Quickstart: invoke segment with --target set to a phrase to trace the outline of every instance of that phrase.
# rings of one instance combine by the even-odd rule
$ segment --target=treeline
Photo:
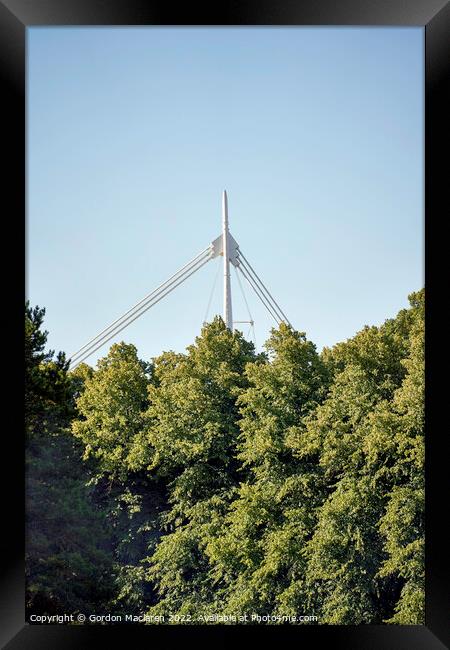
[[[64,354],[45,353],[46,333],[42,330],[44,310],[26,305],[27,549],[27,613],[116,613],[183,616],[186,623],[201,614],[317,616],[319,624],[424,623],[424,290],[410,295],[410,307],[378,327],[366,327],[352,338],[320,353],[305,335],[283,324],[272,333],[262,354],[238,332],[231,334],[219,317],[205,327],[185,354],[166,352],[149,362],[139,359],[134,345],[115,344],[94,369],[84,364],[69,372]]]

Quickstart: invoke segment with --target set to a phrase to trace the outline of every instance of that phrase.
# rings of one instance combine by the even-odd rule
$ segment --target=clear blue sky
[[[221,233],[221,191],[228,191],[230,230],[294,326],[321,348],[351,337],[366,324],[379,324],[407,305],[407,294],[423,287],[424,151],[424,30],[420,28],[46,28],[28,28],[27,181],[27,295],[33,305],[45,307],[49,347],[71,354],[182,266]],[[148,359],[170,348],[182,352],[200,331],[219,260],[214,260],[120,334],[118,339],[135,343],[142,358]],[[250,289],[245,290],[255,324],[258,349],[274,324]],[[233,275],[234,319],[249,319]],[[219,277],[208,318],[222,310],[222,289]],[[111,342],[89,359],[89,363],[106,354]]]

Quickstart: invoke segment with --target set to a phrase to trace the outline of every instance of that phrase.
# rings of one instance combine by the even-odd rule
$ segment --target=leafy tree
[[[421,481],[423,472],[421,448],[424,424],[418,415],[423,398],[421,391],[423,387],[419,379],[423,366],[416,354],[424,348],[416,333],[420,299],[416,296],[409,311],[403,310],[396,319],[388,321],[379,328],[366,328],[350,341],[325,354],[336,375],[329,396],[308,424],[305,445],[319,454],[319,462],[331,491],[318,512],[318,522],[313,536],[305,550],[308,560],[308,579],[311,601],[320,613],[323,622],[342,624],[408,620],[417,622],[421,619],[410,609],[413,604],[417,611],[421,584],[418,568],[424,565],[421,561],[420,523]],[[409,533],[399,536],[392,518],[399,517],[402,506]],[[410,570],[402,573],[398,562],[402,553],[404,559],[410,557]],[[414,424],[405,437],[404,419],[408,415]],[[416,472],[408,488],[404,485],[415,461]],[[401,578],[410,578],[402,592]],[[419,373],[412,379],[411,366]],[[415,391],[408,389],[412,381]],[[398,614],[392,618],[394,607]]]
[[[69,436],[62,433],[52,435],[38,441],[34,438],[27,449],[27,471],[26,570],[27,591],[26,596],[27,614],[76,613],[106,607],[114,593],[113,570],[111,559],[111,546],[104,515],[92,504],[92,491],[86,487],[86,476],[80,460],[80,455]]]
[[[87,476],[81,462],[79,447],[66,431],[73,412],[72,379],[68,376],[66,359],[61,353],[53,361],[53,351],[44,352],[48,333],[41,331],[45,310],[37,308],[32,309],[26,303],[25,312],[25,376],[26,380],[25,421],[27,436],[26,463],[26,596],[27,614],[63,613],[81,611],[108,601],[113,591],[109,553],[108,538],[104,531],[104,517],[91,503],[91,495],[86,485]]]
[[[72,421],[72,432],[84,447],[83,458],[90,470],[94,501],[105,515],[111,539],[111,559],[116,577],[115,611],[122,611],[140,613],[145,604],[152,599],[152,586],[146,583],[142,561],[153,549],[160,535],[158,528],[158,516],[166,507],[166,488],[157,478],[145,470],[153,455],[143,433],[148,405],[148,388],[152,380],[152,366],[138,358],[135,346],[121,342],[111,347],[108,355],[98,361],[96,370],[77,366],[78,376],[74,380],[81,382],[76,399],[77,418]]]
[[[220,317],[205,327],[185,354],[165,352],[148,364],[138,358],[135,346],[116,343],[94,369],[84,364],[69,373],[64,355],[45,352],[46,334],[42,329],[44,310],[26,305],[26,395],[28,530],[27,541],[27,610],[39,613],[99,609],[101,604],[122,612],[161,614],[253,613],[288,616],[314,612],[321,623],[338,624],[380,623],[417,624],[424,621],[424,291],[410,295],[410,306],[378,327],[365,327],[352,338],[319,354],[305,335],[283,324],[272,333],[261,356],[238,332],[230,332]]]
[[[148,404],[147,395],[150,366],[138,358],[135,345],[120,343],[112,346],[108,355],[100,360],[96,371],[85,377],[84,387],[75,404],[80,417],[72,422],[72,431],[84,446],[84,459],[92,457],[96,459],[96,477],[108,476],[112,479],[124,480],[135,465],[133,448],[143,428],[143,414]]]
[[[60,420],[68,417],[70,410],[71,385],[67,375],[68,363],[63,352],[59,352],[54,360],[54,350],[45,351],[48,332],[41,330],[46,310],[38,307],[31,308],[26,301],[25,308],[25,423],[27,435],[32,436],[38,435],[44,432],[53,430],[59,426]]]
[[[394,614],[387,622],[402,624],[424,624],[424,590],[425,584],[424,565],[424,291],[409,296],[414,319],[410,335],[410,353],[403,363],[407,373],[401,387],[395,394],[391,412],[378,414],[374,418],[374,440],[370,438],[371,461],[370,472],[380,465],[380,456],[389,467],[389,473],[392,478],[392,489],[388,496],[385,512],[379,523],[379,527],[384,539],[384,546],[387,556],[380,570],[380,576],[396,578],[401,585],[401,594],[395,606]],[[390,437],[390,443],[387,447],[391,457],[386,459],[386,449],[380,450],[380,444],[386,437]],[[387,436],[379,436],[380,421]]]
[[[247,480],[240,485],[236,498],[231,504],[222,534],[209,542],[207,549],[215,565],[215,577],[224,585],[225,605],[229,610],[242,613],[274,613],[282,615],[293,614],[292,599],[302,593],[305,569],[305,564],[302,549],[314,523],[314,508],[321,497],[321,488],[316,469],[307,458],[298,459],[293,443],[304,429],[306,416],[314,410],[326,394],[327,371],[312,343],[301,333],[281,323],[279,330],[274,330],[266,346],[270,360],[268,364],[249,364],[246,370],[249,386],[238,399],[242,416],[238,458],[249,471]]]
[[[221,318],[217,318],[203,328],[194,345],[189,347],[186,355],[164,354],[154,362],[155,383],[149,387],[150,405],[148,412],[147,438],[154,452],[151,468],[168,479],[171,509],[164,518],[165,533],[150,561],[149,577],[156,582],[159,601],[150,611],[155,614],[169,612],[183,614],[197,613],[200,605],[207,607],[216,601],[215,579],[212,574],[206,547],[221,521],[238,482],[239,465],[235,455],[239,431],[237,398],[248,382],[244,370],[248,362],[262,363],[264,357],[257,358],[252,344],[244,340],[240,332],[230,333]]]

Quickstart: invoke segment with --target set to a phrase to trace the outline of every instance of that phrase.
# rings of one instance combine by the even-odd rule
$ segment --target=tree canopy
[[[94,369],[85,364],[70,372],[64,355],[45,351],[46,333],[42,331],[44,309],[26,307],[26,411],[28,479],[28,611],[55,612],[102,606],[129,613],[179,617],[175,620],[193,624],[199,613],[290,617],[315,614],[317,624],[421,624],[424,619],[424,290],[410,295],[410,306],[378,326],[367,326],[351,338],[319,353],[306,335],[283,323],[272,331],[262,354],[237,331],[229,331],[220,317],[205,325],[186,353],[165,352],[148,362],[139,358],[135,345],[115,343]]]

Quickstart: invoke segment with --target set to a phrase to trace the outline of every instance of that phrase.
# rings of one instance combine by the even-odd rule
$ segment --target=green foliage
[[[149,365],[138,359],[135,346],[121,343],[112,346],[109,355],[99,361],[97,371],[90,373],[84,371],[84,387],[76,402],[76,407],[81,418],[73,421],[72,426],[73,433],[84,445],[84,459],[92,457],[97,460],[97,477],[109,475],[113,478],[126,479],[128,472],[136,467],[136,452],[134,448],[143,427],[143,414],[147,404],[147,387],[149,383]]]
[[[419,624],[424,622],[424,291],[410,295],[410,307],[379,326],[365,327],[352,338],[320,353],[305,335],[284,324],[273,330],[262,355],[237,332],[231,333],[219,317],[204,328],[185,354],[165,352],[148,364],[138,358],[134,345],[115,344],[94,370],[85,364],[68,373],[64,357],[44,353],[46,334],[41,332],[43,310],[27,308],[27,426],[34,443],[30,446],[30,518],[29,599],[35,609],[80,608],[82,603],[108,602],[116,611],[185,616],[223,613],[292,616],[316,614],[319,624]]]
[[[320,499],[321,488],[316,469],[307,461],[296,458],[292,442],[303,431],[307,415],[316,408],[326,393],[327,372],[312,343],[306,340],[305,336],[282,324],[278,330],[274,330],[266,346],[271,363],[247,365],[246,374],[249,384],[239,397],[241,419],[238,457],[249,473],[246,481],[240,484],[225,521],[221,535],[209,541],[207,551],[215,565],[214,572],[223,585],[224,606],[231,611],[250,614],[274,612],[281,615],[292,614],[292,592],[302,593],[302,583],[305,565],[302,549],[314,520],[313,511]]]
[[[384,539],[384,546],[387,556],[380,569],[380,575],[397,578],[402,583],[402,590],[393,615],[387,622],[402,624],[424,624],[424,588],[425,584],[424,565],[424,439],[423,435],[424,419],[424,291],[410,295],[410,300],[414,319],[410,334],[410,352],[403,362],[407,373],[403,383],[394,396],[390,430],[394,443],[391,463],[392,489],[388,495],[385,512],[379,523],[380,531]]]
[[[27,434],[26,465],[26,596],[27,614],[50,614],[82,611],[107,602],[113,593],[112,568],[108,538],[104,531],[105,519],[92,502],[92,493],[85,485],[87,478],[86,471],[80,460],[80,448],[66,430],[73,413],[73,386],[63,354],[59,354],[53,361],[53,352],[44,353],[47,333],[41,331],[45,311],[37,307],[31,311],[27,303],[25,311],[26,430]]]
[[[248,362],[261,363],[264,357],[256,358],[252,344],[245,341],[239,332],[231,333],[220,318],[216,318],[212,323],[204,327],[195,344],[189,347],[185,356],[164,355],[155,361],[155,383],[149,387],[150,402],[147,438],[155,454],[151,469],[167,477],[172,507],[165,517],[166,532],[150,560],[149,577],[156,582],[160,601],[151,609],[152,613],[192,613],[201,604],[207,606],[215,601],[214,578],[209,572],[209,561],[205,550],[209,539],[215,532],[238,481],[238,465],[235,455],[239,432],[237,398],[247,383],[245,368]]]
[[[123,343],[112,345],[107,356],[99,360],[96,370],[79,365],[71,375],[76,389],[76,408],[78,417],[72,421],[72,432],[84,447],[83,459],[90,466],[91,482],[95,486],[94,499],[104,512],[112,546],[112,557],[116,579],[116,594],[113,600],[115,611],[141,611],[144,603],[150,600],[153,588],[145,579],[144,558],[154,549],[160,536],[159,516],[166,508],[166,487],[158,482],[158,476],[149,474],[146,470],[155,453],[147,443],[145,433],[148,404],[148,389],[154,380],[152,366],[139,359],[135,346]]]
[[[26,575],[27,585],[26,596],[27,614],[49,614],[94,611],[100,606],[106,606],[114,592],[112,559],[109,538],[105,529],[105,516],[92,505],[92,492],[85,486],[79,451],[71,438],[63,433],[47,437],[45,441],[33,439],[27,450],[27,472],[26,495],[27,499],[26,540]]]
[[[50,432],[58,428],[61,419],[66,420],[70,415],[71,383],[67,375],[68,364],[63,353],[59,353],[53,360],[54,351],[44,351],[48,333],[41,330],[45,313],[45,309],[36,308],[32,309],[27,301],[25,308],[25,420],[26,432],[28,436],[37,436],[46,431]]]
[[[156,468],[159,473],[172,477],[177,476],[177,484],[180,490],[183,481],[188,481],[183,493],[191,489],[208,488],[209,475],[215,485],[220,474],[226,485],[230,480],[223,470],[234,470],[230,452],[235,444],[238,431],[236,398],[246,382],[244,371],[246,363],[255,360],[253,344],[245,341],[240,333],[231,334],[220,318],[216,318],[212,323],[204,327],[195,344],[189,347],[186,355],[164,354],[155,360],[154,370],[155,382],[149,387],[148,442],[155,452],[151,468]],[[184,472],[192,467],[189,478]]]
[[[316,605],[323,622],[334,623],[394,622],[413,623],[423,622],[423,434],[423,332],[424,326],[423,291],[410,297],[412,308],[378,328],[366,329],[346,344],[340,344],[324,355],[336,375],[328,397],[308,423],[307,446],[316,449],[326,479],[332,490],[318,513],[318,525],[307,547],[309,589],[317,596]],[[394,518],[408,533],[402,536],[397,533]]]

